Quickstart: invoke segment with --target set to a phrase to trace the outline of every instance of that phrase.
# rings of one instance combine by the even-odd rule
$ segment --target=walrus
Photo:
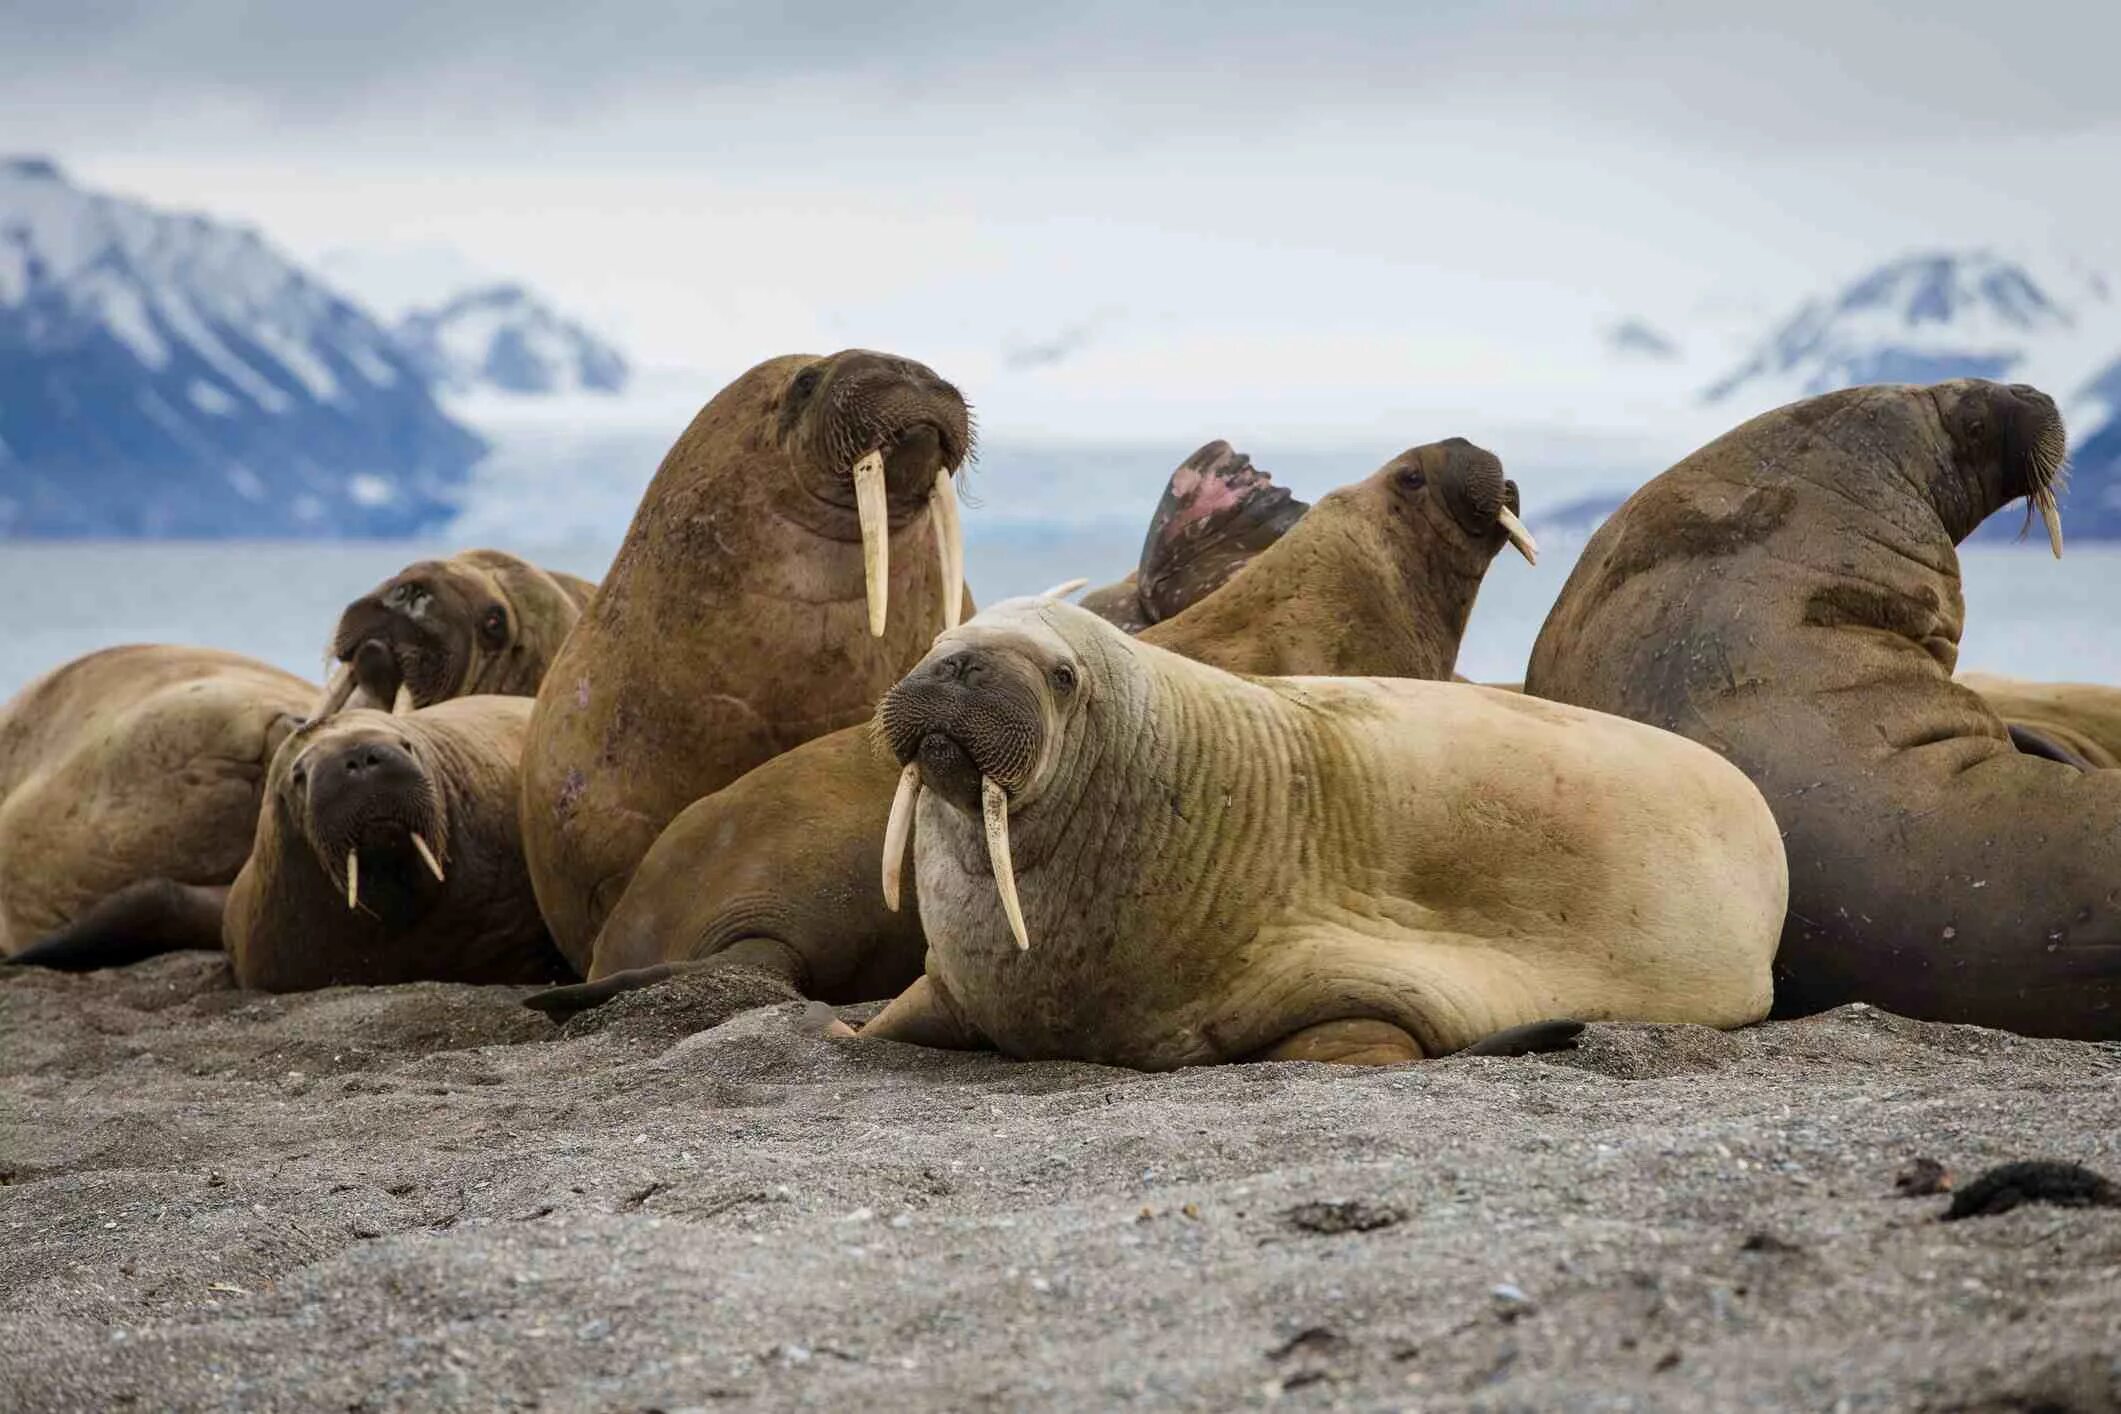
[[[1089,591],[1080,600],[1082,606],[1131,633],[1177,615],[1225,584],[1256,554],[1278,540],[1309,508],[1224,440],[1217,439],[1194,451],[1171,475],[1145,535],[1136,570],[1118,582]]]
[[[889,997],[918,977],[924,946],[912,887],[902,903],[895,878],[878,891],[881,843],[877,825],[888,813],[899,771],[862,725],[821,737],[785,753],[681,812],[659,836],[595,941],[583,983],[534,997],[529,1004],[560,1017],[701,963],[739,961],[771,971],[805,994],[833,1003]],[[1365,480],[1324,496],[1291,530],[1245,561],[1223,587],[1175,617],[1143,629],[1143,639],[1231,672],[1448,678],[1483,574],[1501,545],[1518,536],[1528,559],[1535,552],[1528,536],[1501,521],[1517,503],[1517,490],[1494,455],[1458,438],[1408,449]]]
[[[2083,770],[2121,767],[2121,688],[2091,683],[2048,683],[1980,672],[1960,671],[1955,680],[1977,692],[2004,722],[2014,744],[2022,751],[2065,762]]]
[[[663,461],[612,565],[540,689],[524,761],[523,832],[538,902],[564,955],[586,969],[597,932],[655,838],[680,810],[790,747],[868,718],[878,697],[967,606],[954,477],[972,451],[971,415],[958,391],[922,364],[886,354],[853,349],[827,357],[777,357],[746,372],[706,404]]]
[[[335,628],[328,657],[336,663],[314,715],[327,716],[347,706],[403,711],[471,695],[535,695],[550,665],[596,587],[590,580],[540,567],[500,550],[472,549],[444,559],[414,562],[345,608]]]
[[[305,722],[286,738],[271,762],[251,850],[227,895],[220,937],[238,984],[248,990],[295,991],[338,985],[412,982],[540,983],[576,975],[553,947],[536,905],[522,856],[517,810],[518,762],[533,706],[528,698],[487,695],[459,698],[399,715],[359,707]],[[15,960],[57,967],[92,965],[108,950],[95,912]]]
[[[1787,885],[1774,819],[1757,790],[1713,751],[1632,722],[1469,685],[1372,678],[1243,678],[1158,649],[1065,602],[1010,599],[945,634],[879,707],[880,732],[905,772],[886,827],[885,875],[900,867],[910,834],[929,948],[924,974],[861,1031],[864,1036],[1157,1070],[1224,1061],[1294,1058],[1374,1063],[1447,1055],[1520,1027],[1610,1019],[1740,1026],[1765,1016]]]
[[[1528,694],[1642,720],[1710,745],[1753,779],[1774,809],[1788,848],[1792,895],[1776,968],[1776,1013],[1787,1017],[1860,1000],[1914,1018],[2084,1039],[2121,1037],[2121,778],[2018,752],[2002,719],[1972,688],[1952,680],[1965,613],[1955,546],[1996,510],[2022,497],[2062,551],[2056,484],[2067,444],[2053,400],[2032,387],[1962,379],[1928,386],[1867,386],[1804,400],[1751,419],[1640,488],[1592,537],[1535,642],[1524,683]]]
[[[316,701],[315,685],[263,662],[211,648],[133,644],[90,653],[38,678],[0,709],[0,954],[17,954],[99,906],[115,906],[135,931],[173,936],[189,946],[218,947],[221,902],[249,852],[270,758]]]

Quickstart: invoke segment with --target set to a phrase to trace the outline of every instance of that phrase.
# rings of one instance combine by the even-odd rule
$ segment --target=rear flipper
[[[1584,1022],[1566,1019],[1552,1019],[1508,1028],[1490,1035],[1454,1054],[1462,1056],[1486,1056],[1513,1057],[1538,1053],[1574,1049],[1577,1039],[1585,1028]]]
[[[791,949],[771,939],[746,938],[705,959],[669,962],[615,972],[592,981],[549,988],[524,997],[523,1005],[546,1014],[558,1025],[623,993],[655,986],[681,974],[722,967],[745,967],[783,978],[799,992],[806,989],[807,972]]]
[[[2098,769],[2095,764],[2070,747],[2055,735],[2021,723],[2006,723],[2011,741],[2020,753],[2066,764],[2087,772]]]
[[[4,960],[9,964],[78,972],[123,966],[171,951],[222,949],[222,922],[229,886],[193,886],[165,879],[139,881],[105,897],[73,921]]]

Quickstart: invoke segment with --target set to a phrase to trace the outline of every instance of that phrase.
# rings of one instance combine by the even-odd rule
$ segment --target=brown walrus
[[[2094,683],[2051,683],[1971,671],[1958,673],[1956,680],[1979,693],[2004,722],[2019,750],[2067,762],[2082,769],[2112,769],[2121,766],[2121,689]]]
[[[656,836],[679,811],[767,759],[816,736],[867,719],[880,695],[966,606],[953,477],[972,449],[970,413],[956,389],[918,362],[858,349],[822,358],[789,355],[756,366],[710,400],[665,458],[605,579],[561,651],[539,694],[524,762],[523,831],[538,900],[560,949],[586,969],[598,930]]]
[[[1709,744],[1753,778],[1774,810],[1787,844],[1792,892],[1777,966],[1776,1013],[1793,1016],[1860,999],[1912,1017],[2071,1038],[2121,1038],[2121,779],[2017,752],[2001,719],[1976,692],[1952,680],[1964,614],[1955,545],[2006,503],[2024,497],[2062,548],[2054,485],[2066,444],[2054,403],[2036,389],[1965,379],[1926,387],[1865,387],[1808,399],[1748,421],[1639,489],[1593,536],[1544,626],[1529,661],[1526,692],[1645,721]]]
[[[415,562],[346,607],[334,631],[330,656],[337,664],[316,715],[329,715],[347,706],[406,711],[457,697],[483,694],[533,696],[596,586],[576,576],[544,569],[503,551],[473,548],[445,559]]]
[[[774,971],[807,995],[835,1003],[891,995],[918,975],[924,948],[915,901],[897,902],[894,879],[878,890],[881,834],[899,773],[865,726],[844,729],[790,751],[682,811],[657,839],[596,940],[583,984],[539,995],[531,1004],[560,1017],[707,960],[742,961]],[[1404,451],[1367,479],[1324,496],[1285,536],[1248,560],[1225,586],[1178,616],[1143,630],[1141,639],[1231,671],[1447,678],[1485,568],[1513,533],[1499,517],[1517,504],[1517,490],[1494,455],[1456,438]]]
[[[273,757],[249,855],[228,891],[219,934],[240,987],[274,991],[425,980],[494,983],[546,982],[574,975],[549,941],[523,863],[517,814],[518,761],[533,705],[526,697],[473,696],[398,715],[358,708],[303,724]],[[94,910],[15,960],[65,968],[100,965],[112,946],[110,912]]]
[[[218,947],[221,901],[249,852],[271,755],[316,701],[316,686],[267,664],[219,650],[161,645],[110,648],[78,658],[35,681],[0,709],[0,953],[15,954],[115,898],[135,929],[182,938],[178,946]]]
[[[1256,554],[1279,539],[1309,508],[1226,442],[1218,439],[1196,450],[1171,475],[1145,535],[1137,569],[1119,582],[1088,591],[1080,605],[1131,633],[1177,615],[1226,583]]]
[[[1750,782],[1707,749],[1631,722],[1469,685],[1370,678],[1246,678],[1160,650],[1067,603],[1011,599],[948,633],[882,703],[877,720],[910,785],[894,803],[884,851],[887,878],[900,867],[909,815],[929,948],[923,976],[864,1028],[864,1036],[1160,1070],[1228,1060],[1301,1059],[1375,1063],[1443,1055],[1546,1023],[1565,1041],[1575,1017],[1740,1026],[1764,1016],[1787,886],[1774,818]]]

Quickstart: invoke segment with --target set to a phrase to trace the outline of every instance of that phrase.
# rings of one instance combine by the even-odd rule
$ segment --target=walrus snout
[[[1932,385],[1928,390],[1950,440],[1952,453],[1948,470],[1930,484],[1931,497],[1953,540],[1962,539],[1990,514],[2019,497],[2026,498],[2028,527],[2035,512],[2043,519],[2055,557],[2062,554],[2062,529],[2057,495],[2067,452],[2066,432],[2060,410],[2050,396],[2030,385],[1962,379]]]
[[[1536,564],[1537,544],[1518,517],[1521,506],[1517,485],[1506,477],[1501,460],[1491,452],[1462,437],[1453,437],[1406,452],[1386,469],[1395,487],[1405,496],[1426,489],[1435,492],[1454,523],[1476,544],[1498,548],[1497,531],[1531,563]]]
[[[1045,715],[1037,671],[1019,655],[1004,648],[974,645],[930,655],[885,696],[877,716],[886,743],[902,766],[919,764],[924,784],[970,812],[979,810],[982,779],[990,779],[1013,792],[1027,785],[1041,746]]]
[[[388,711],[411,710],[459,695],[471,656],[470,622],[479,586],[460,584],[448,566],[421,561],[353,603],[343,613],[334,634],[333,657],[345,665],[360,694],[345,703]]]
[[[440,883],[447,876],[431,840],[441,839],[439,802],[429,774],[407,743],[365,733],[311,750],[302,762],[300,779],[306,782],[305,832],[326,874],[343,881],[348,908],[359,906],[361,857],[369,855],[371,884],[385,876],[375,867],[378,857],[417,865],[387,871],[393,893],[402,897],[424,871]]]

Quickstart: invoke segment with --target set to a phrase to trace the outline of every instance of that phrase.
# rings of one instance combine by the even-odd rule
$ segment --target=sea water
[[[329,635],[343,606],[411,561],[448,553],[458,545],[387,542],[265,543],[0,543],[0,699],[11,695],[40,673],[96,648],[136,641],[211,645],[249,654],[317,680]],[[2077,545],[2058,563],[2042,545],[1966,549],[1961,556],[1968,612],[1960,665],[2040,679],[2121,682],[2121,546]],[[967,515],[968,579],[982,603],[1082,576],[1099,585],[1124,575],[1138,556],[1144,521],[1080,521],[1047,527],[985,526]],[[1533,640],[1572,566],[1578,546],[1553,544],[1533,568],[1507,550],[1496,559],[1485,581],[1460,655],[1459,670],[1477,681],[1519,681]],[[599,577],[617,546],[613,538],[573,538],[557,544],[504,546],[550,567]]]

